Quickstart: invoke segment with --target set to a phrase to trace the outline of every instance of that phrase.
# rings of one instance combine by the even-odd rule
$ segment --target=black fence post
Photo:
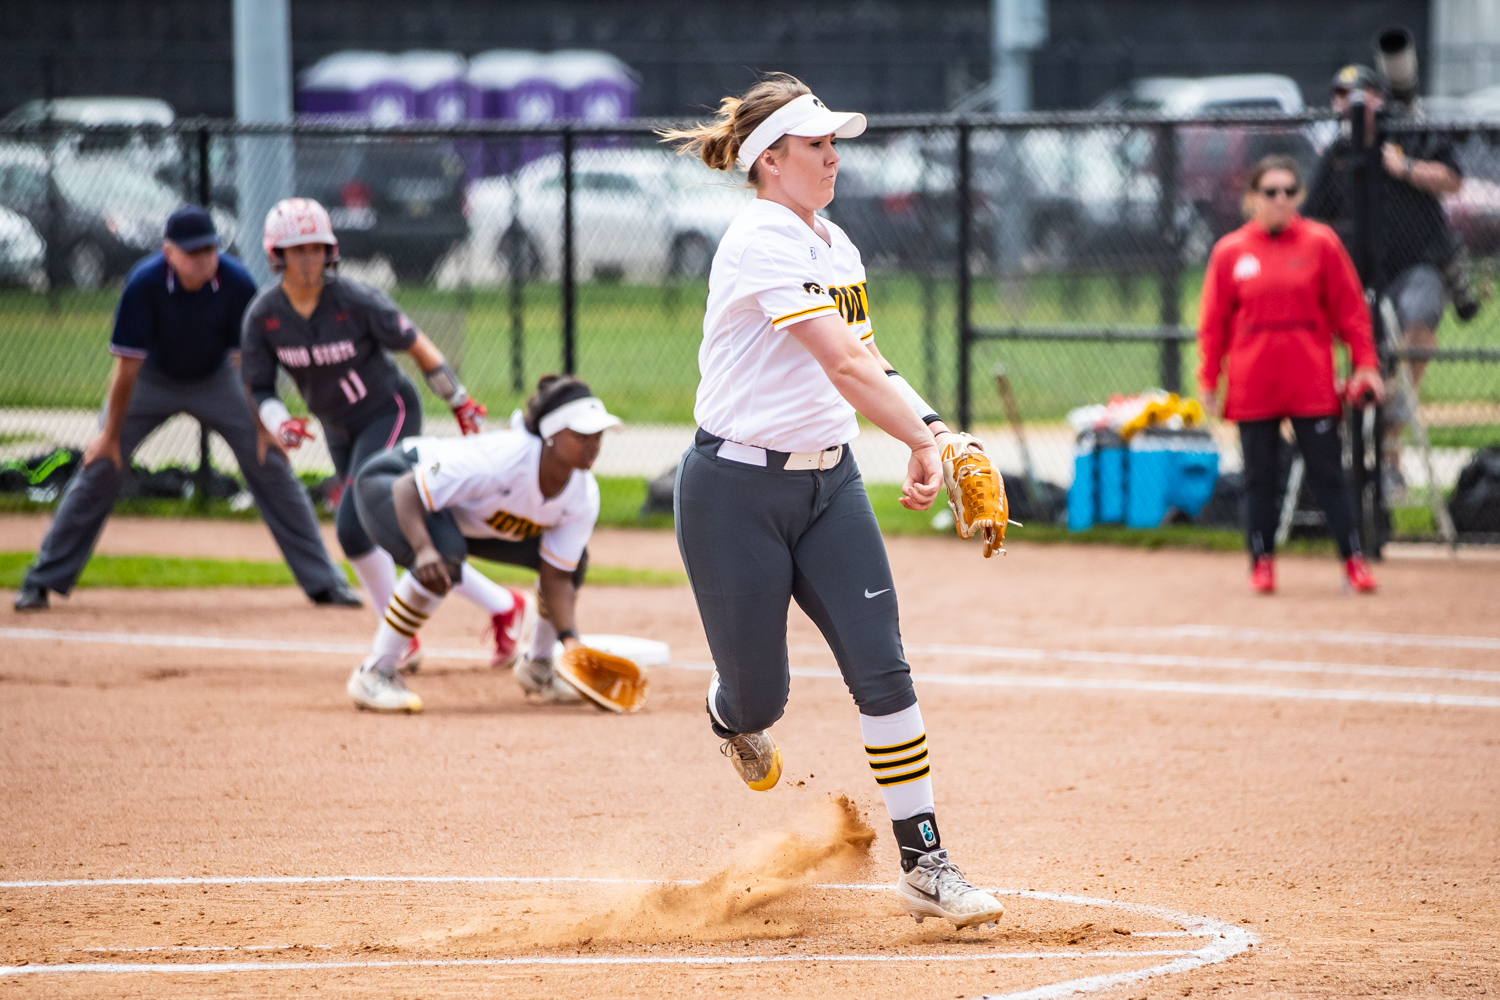
[[[1353,161],[1350,254],[1365,287],[1375,345],[1383,361],[1388,357],[1387,339],[1394,331],[1385,331],[1379,297],[1384,283],[1383,248],[1380,243],[1381,228],[1377,224],[1383,168],[1378,130],[1373,135],[1368,125],[1364,97],[1357,89],[1351,96],[1349,119]],[[1383,422],[1377,409],[1367,435],[1365,406],[1359,400],[1349,404],[1348,429],[1351,455],[1350,484],[1358,506],[1361,549],[1371,558],[1380,559],[1387,529],[1381,470]]]
[[[212,472],[210,442],[210,432],[207,425],[199,421],[199,459],[195,479],[195,504],[201,510],[206,510],[209,502]],[[207,128],[199,128],[196,137],[196,156],[197,202],[206,209],[211,205],[211,171],[209,163],[210,134]]]
[[[956,256],[958,360],[957,385],[957,414],[959,427],[966,431],[971,425],[970,369],[971,365],[971,315],[970,259],[972,236],[972,185],[971,126],[962,122],[958,126],[957,143],[958,175],[957,180],[957,241]]]
[[[1180,321],[1180,283],[1182,263],[1182,237],[1176,218],[1179,182],[1179,156],[1176,125],[1164,124],[1158,128],[1157,148],[1160,189],[1158,211],[1159,231],[1167,236],[1166,252],[1158,274],[1160,305],[1160,322],[1165,331],[1175,329]],[[1180,346],[1178,339],[1164,336],[1159,345],[1159,365],[1162,388],[1171,393],[1180,393],[1182,388]]]
[[[563,240],[561,286],[563,318],[563,372],[573,375],[576,365],[575,339],[576,333],[574,213],[574,185],[573,162],[576,136],[570,127],[565,125],[562,131],[563,181]]]

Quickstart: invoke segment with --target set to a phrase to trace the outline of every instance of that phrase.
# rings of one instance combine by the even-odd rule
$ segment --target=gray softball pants
[[[890,715],[917,703],[901,643],[893,579],[881,535],[852,452],[847,447],[837,467],[822,471],[786,471],[784,453],[767,452],[768,465],[759,467],[718,457],[719,439],[700,429],[680,464],[673,498],[677,537],[718,676],[710,709],[710,725],[720,737],[770,728],[783,714],[789,693],[789,667],[786,637],[788,606],[793,599],[821,630],[862,715]]]
[[[256,458],[256,416],[250,409],[239,375],[227,358],[213,374],[199,382],[178,381],[143,363],[133,387],[121,432],[120,451],[127,466],[137,446],[163,423],[180,412],[188,413],[222,436],[234,454],[249,490],[300,586],[310,597],[346,581],[325,550],[311,501],[283,454],[269,449],[263,465]],[[98,460],[76,471],[65,489],[35,562],[27,570],[25,585],[45,587],[64,595],[70,593],[90,557],[127,474],[107,460]]]

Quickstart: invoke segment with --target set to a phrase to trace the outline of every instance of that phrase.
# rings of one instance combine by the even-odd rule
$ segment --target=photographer
[[[1380,297],[1391,300],[1400,326],[1400,347],[1435,349],[1436,331],[1448,300],[1442,269],[1454,260],[1458,247],[1438,197],[1458,191],[1463,181],[1451,143],[1439,136],[1406,132],[1398,142],[1382,142],[1380,188],[1374,203],[1369,269],[1378,260],[1377,273],[1359,275],[1367,288],[1379,281]],[[1361,156],[1346,133],[1329,147],[1318,164],[1302,214],[1331,224],[1347,245],[1352,235],[1355,199],[1354,178]],[[1332,83],[1332,107],[1347,117],[1356,90],[1363,96],[1367,142],[1376,142],[1388,94],[1385,78],[1368,66],[1350,65],[1337,72]],[[1416,400],[1394,392],[1385,413],[1386,435],[1383,443],[1386,497],[1397,497],[1405,486],[1400,474],[1399,432],[1415,415]],[[1426,362],[1411,363],[1413,391],[1419,384]]]

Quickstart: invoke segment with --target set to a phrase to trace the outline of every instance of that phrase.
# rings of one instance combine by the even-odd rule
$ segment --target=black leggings
[[[1291,417],[1297,444],[1305,462],[1305,477],[1325,515],[1329,532],[1344,560],[1360,552],[1353,495],[1344,476],[1338,415],[1323,417]],[[1246,503],[1246,541],[1251,559],[1274,554],[1275,538],[1280,516],[1280,418],[1238,422],[1243,454]]]
[[[422,417],[420,399],[414,386],[403,375],[389,404],[351,424],[324,424],[328,447],[335,466],[335,474],[344,486],[335,520],[337,537],[346,556],[353,558],[362,556],[373,550],[376,544],[361,525],[356,508],[352,486],[359,469],[370,456],[392,447],[404,438],[421,434]]]
[[[395,510],[392,489],[394,482],[409,471],[415,463],[415,456],[397,447],[376,454],[363,464],[345,498],[357,506],[358,516],[369,537],[389,553],[397,564],[407,569],[413,568],[415,553],[400,526]],[[498,562],[541,570],[540,535],[519,541],[493,538],[475,538],[464,536],[450,510],[426,513],[426,527],[453,581],[460,579],[464,560],[469,555]],[[575,588],[583,585],[587,573],[588,555],[586,548],[572,577]]]

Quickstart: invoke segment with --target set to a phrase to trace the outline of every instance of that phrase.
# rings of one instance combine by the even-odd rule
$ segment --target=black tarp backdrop
[[[749,0],[425,0],[292,0],[293,58],[297,70],[338,49],[450,49],[470,54],[490,48],[599,48],[617,55],[641,73],[640,113],[647,116],[692,116],[724,94],[744,88],[757,70],[783,69],[807,78],[829,102],[877,113],[940,111],[989,76],[989,0]],[[1050,39],[1033,61],[1034,99],[1039,110],[1088,106],[1109,90],[1136,76],[1255,72],[1281,72],[1296,78],[1311,104],[1326,101],[1326,82],[1337,67],[1356,58],[1368,62],[1372,36],[1391,24],[1405,24],[1415,33],[1421,60],[1427,61],[1428,0],[1049,0]],[[162,97],[184,115],[233,115],[231,0],[0,0],[0,113],[36,97],[116,94]]]

